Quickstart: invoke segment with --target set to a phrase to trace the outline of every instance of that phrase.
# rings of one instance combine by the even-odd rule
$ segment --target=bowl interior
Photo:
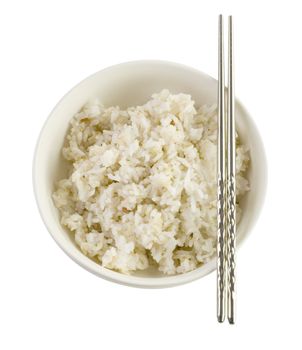
[[[123,107],[134,106],[145,103],[153,93],[166,88],[173,93],[181,92],[191,94],[197,105],[216,103],[218,81],[198,71],[188,67],[173,63],[157,61],[139,61],[117,65],[101,71],[87,78],[65,95],[52,112],[43,128],[37,145],[34,163],[34,186],[39,209],[43,219],[50,233],[67,254],[84,267],[96,274],[111,280],[131,285],[152,287],[169,286],[186,282],[201,277],[215,269],[216,263],[215,259],[192,272],[181,275],[166,277],[151,269],[127,276],[104,268],[81,253],[72,236],[61,225],[58,211],[53,204],[52,197],[55,182],[67,175],[68,163],[62,158],[61,151],[70,120],[77,111],[90,99],[98,96],[105,106],[116,105]],[[251,160],[248,176],[250,182],[251,190],[241,202],[243,213],[242,219],[238,227],[238,242],[241,243],[251,229],[260,211],[265,192],[266,178],[266,165],[262,142],[255,126],[248,114],[241,104],[236,100],[236,118],[237,128],[242,142],[249,147]]]

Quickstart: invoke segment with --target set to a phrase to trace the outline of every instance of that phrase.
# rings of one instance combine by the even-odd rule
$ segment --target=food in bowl
[[[70,173],[68,177],[59,181],[53,194],[54,203],[60,212],[62,225],[74,233],[75,240],[84,254],[97,261],[103,266],[126,274],[153,266],[165,274],[171,275],[188,272],[207,262],[216,254],[216,195],[217,113],[215,105],[204,105],[197,108],[191,96],[183,93],[172,94],[166,89],[153,95],[150,100],[143,105],[122,110],[118,106],[106,108],[99,100],[90,101],[72,118],[62,155],[70,162]],[[241,220],[240,199],[249,189],[246,173],[249,161],[248,149],[237,136],[236,159],[237,201],[238,199],[237,220]]]

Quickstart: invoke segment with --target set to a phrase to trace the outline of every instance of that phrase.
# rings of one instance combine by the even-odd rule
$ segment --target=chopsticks
[[[219,322],[223,322],[227,312],[227,317],[230,324],[235,324],[235,287],[236,283],[235,268],[236,242],[236,184],[235,180],[236,164],[236,138],[234,100],[234,81],[233,38],[233,26],[232,15],[228,19],[228,78],[227,101],[227,109],[225,108],[224,55],[224,45],[223,18],[221,14],[219,17],[218,40],[218,131],[217,182],[217,282],[217,318]]]

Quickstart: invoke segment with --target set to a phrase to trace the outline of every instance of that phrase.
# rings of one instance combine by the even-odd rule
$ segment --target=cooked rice
[[[163,90],[142,106],[132,107],[122,111],[119,107],[106,108],[97,100],[84,106],[81,111],[74,116],[67,137],[67,144],[63,151],[63,155],[71,164],[70,176],[60,181],[53,196],[56,207],[60,210],[62,224],[74,233],[76,242],[84,254],[99,261],[104,267],[126,273],[137,270],[143,270],[154,265],[165,274],[186,273],[205,263],[215,255],[216,247],[216,190],[217,118],[215,105],[205,105],[197,109],[190,95],[184,94],[172,94],[167,90]],[[248,149],[237,138],[237,194],[239,198],[248,190],[249,186],[244,174],[248,166]],[[237,211],[238,221],[240,218],[240,209],[238,205]]]

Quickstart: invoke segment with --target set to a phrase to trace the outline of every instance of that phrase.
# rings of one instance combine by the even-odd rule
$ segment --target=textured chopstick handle
[[[226,189],[224,180],[222,174],[218,173],[217,194],[217,256],[217,318],[219,322],[223,322],[225,318],[226,294],[226,260],[225,256],[226,248],[225,244],[226,240],[225,223],[226,219],[225,210],[225,195]]]
[[[236,188],[235,175],[231,174],[228,178],[228,183],[227,218],[228,225],[227,226],[227,248],[228,252],[227,257],[228,261],[227,262],[227,301],[228,319],[231,324],[235,323],[235,299],[236,265]]]

